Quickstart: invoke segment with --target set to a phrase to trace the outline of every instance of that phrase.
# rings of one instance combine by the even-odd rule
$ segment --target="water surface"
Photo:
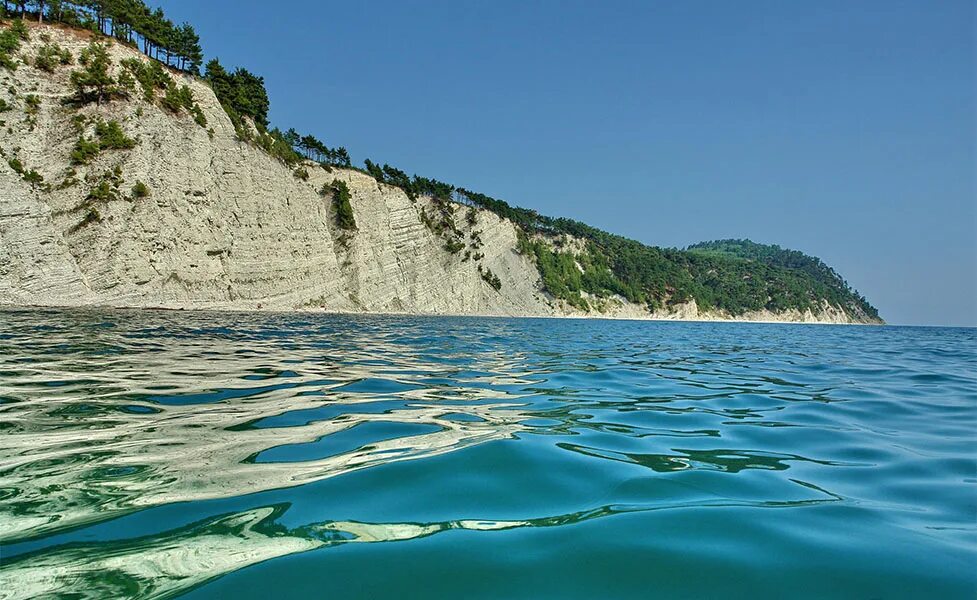
[[[7,310],[0,312],[0,598],[161,598],[700,597],[973,598],[977,593],[977,332],[965,329],[456,318],[373,317],[122,311]]]

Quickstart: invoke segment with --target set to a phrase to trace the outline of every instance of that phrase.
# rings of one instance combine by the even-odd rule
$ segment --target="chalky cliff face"
[[[76,66],[57,66],[49,73],[27,63],[48,40],[68,50],[76,61],[90,41],[82,32],[33,25],[16,70],[0,69],[0,97],[9,109],[0,114],[0,150],[0,304],[68,306],[100,305],[138,307],[298,310],[540,316],[581,315],[675,318],[728,318],[720,313],[700,313],[692,303],[656,315],[618,298],[592,303],[603,311],[582,312],[546,294],[534,261],[518,252],[516,227],[488,211],[409,198],[399,188],[380,183],[359,171],[306,165],[308,177],[303,179],[260,149],[238,139],[232,123],[205,82],[170,72],[177,86],[188,86],[207,124],[186,109],[175,112],[145,98],[137,83],[129,98],[77,107],[68,102],[74,93],[69,74]],[[131,149],[102,149],[83,164],[73,164],[72,153],[81,135],[93,140],[98,122],[118,121],[124,134],[136,142]],[[826,305],[821,312],[755,313],[739,316],[744,319],[849,322],[854,319],[840,309]],[[331,192],[322,187],[339,179],[348,184],[357,229],[338,228]],[[123,59],[150,61],[135,50],[110,43],[111,71],[118,76]],[[137,181],[145,184],[148,195],[135,192]],[[105,195],[91,194],[100,184]]]
[[[13,108],[0,116],[6,122],[0,140],[5,156],[0,171],[0,302],[17,304],[266,309],[322,308],[343,311],[504,314],[553,314],[533,263],[513,251],[517,235],[513,226],[490,213],[478,210],[472,225],[463,206],[452,217],[466,244],[462,250],[446,250],[448,239],[423,223],[422,214],[438,212],[426,198],[413,202],[398,188],[381,184],[357,171],[306,166],[309,176],[305,181],[257,147],[238,141],[231,123],[206,83],[171,72],[178,85],[188,85],[207,120],[204,128],[186,110],[176,115],[156,102],[145,102],[137,86],[130,99],[76,108],[64,103],[74,92],[69,80],[71,66],[59,67],[51,74],[22,64],[15,72],[0,71],[0,96]],[[97,119],[118,121],[126,135],[137,142],[133,149],[104,150],[87,165],[73,165],[70,155],[80,135],[93,136],[92,128]],[[357,229],[347,232],[337,228],[331,193],[320,194],[323,185],[338,179],[348,183]],[[118,197],[107,201],[85,201],[93,187],[118,166],[121,172]],[[75,32],[43,28],[52,40],[78,57],[89,41]],[[32,185],[6,163],[12,158],[43,176],[43,184]],[[149,60],[116,43],[109,50],[116,73],[122,59]],[[36,26],[20,53],[31,57],[42,43]],[[131,190],[138,180],[147,186],[149,195],[136,198]],[[26,114],[30,95],[40,99],[35,114]],[[499,291],[486,280],[488,272],[499,278]],[[82,132],[74,126],[79,114],[87,119]]]

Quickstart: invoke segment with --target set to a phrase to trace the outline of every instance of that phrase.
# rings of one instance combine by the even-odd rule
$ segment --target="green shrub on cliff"
[[[30,41],[30,33],[22,19],[17,18],[12,21],[9,27],[9,32],[13,35],[20,41]]]
[[[354,215],[350,201],[352,196],[346,183],[337,179],[330,184],[326,185],[320,190],[320,194],[324,196],[331,193],[333,202],[333,206],[336,216],[336,222],[337,226],[344,230],[356,230],[357,228]]]
[[[478,270],[482,279],[488,283],[491,287],[497,291],[501,291],[502,284],[500,278],[489,269],[478,265]]]
[[[37,123],[37,116],[40,112],[41,100],[39,96],[35,94],[29,94],[24,97],[24,112],[26,116],[25,122],[28,126],[29,130],[33,131]]]
[[[448,251],[449,253],[456,254],[460,252],[465,248],[465,243],[456,239],[449,239],[444,245],[444,249]]]
[[[179,86],[172,82],[167,85],[166,93],[160,102],[162,106],[175,114],[179,114],[183,108],[189,111],[193,110],[195,103],[192,92],[187,85]]]
[[[150,191],[147,185],[141,181],[137,180],[132,189],[133,198],[144,198],[149,196]]]
[[[96,125],[95,132],[101,149],[130,149],[136,146],[136,141],[126,136],[118,122],[114,120],[105,121],[99,120]]]
[[[86,197],[86,199],[92,202],[107,202],[117,198],[109,181],[105,180],[100,180],[89,191]]]
[[[208,121],[201,107],[195,102],[189,110],[195,122],[202,128],[206,128],[208,124]],[[207,133],[212,137],[211,130]]]
[[[85,215],[81,221],[69,229],[69,233],[74,233],[80,230],[90,224],[100,222],[102,218],[101,214],[95,206],[85,206]]]
[[[120,188],[122,183],[122,167],[117,165],[111,170],[104,171],[99,177],[91,175],[85,179],[92,185],[87,194],[85,199],[86,205],[93,205],[97,203],[105,203],[122,199],[120,192]]]
[[[38,112],[41,104],[41,100],[39,96],[35,94],[29,94],[24,97],[25,107],[25,113],[29,115],[36,115]]]
[[[70,80],[76,91],[75,102],[79,104],[94,102],[98,105],[120,95],[121,91],[116,80],[110,74],[111,60],[108,54],[107,46],[103,43],[96,41],[88,45],[81,53],[79,60],[82,68],[71,72]]]
[[[188,85],[178,86],[174,80],[164,69],[160,63],[153,61],[143,61],[138,59],[130,58],[119,62],[125,70],[119,77],[120,85],[123,76],[131,76],[138,82],[143,93],[143,99],[148,102],[155,102],[158,92],[164,92],[163,96],[159,99],[160,105],[174,114],[179,114],[184,110],[190,113],[196,123],[202,127],[207,127],[207,120],[191,89]]]
[[[61,183],[57,187],[57,189],[67,189],[74,186],[78,184],[77,176],[78,174],[75,168],[69,167],[65,172],[64,178]]]
[[[46,43],[38,49],[34,59],[34,66],[49,73],[53,73],[58,66],[69,65],[73,63],[73,58],[69,50],[53,43]]]
[[[154,102],[158,91],[164,91],[174,83],[171,76],[167,74],[160,63],[153,61],[146,62],[133,58],[121,60],[120,64],[132,75],[142,88],[144,101]]]
[[[101,149],[97,141],[81,136],[77,141],[70,155],[71,162],[76,165],[87,164],[98,155]]]
[[[16,52],[20,49],[21,42],[29,40],[29,32],[21,19],[16,19],[6,28],[0,31],[0,66],[11,70],[15,70],[17,66],[17,61],[15,57]]]
[[[7,161],[9,166],[25,181],[33,187],[36,187],[42,184],[44,180],[43,176],[35,170],[27,168],[18,158],[14,157]]]
[[[260,132],[256,139],[254,140],[257,145],[270,155],[278,159],[283,163],[290,168],[299,163],[303,159],[293,148],[284,135],[277,128],[270,131]]]
[[[79,137],[70,155],[71,163],[77,165],[90,163],[102,150],[117,149],[130,149],[136,146],[136,141],[126,135],[117,121],[113,120],[108,121],[100,120],[95,125],[95,137],[90,139],[83,135]]]
[[[44,181],[44,177],[39,173],[35,170],[32,169],[27,171],[22,174],[22,179],[33,187],[41,185]]]

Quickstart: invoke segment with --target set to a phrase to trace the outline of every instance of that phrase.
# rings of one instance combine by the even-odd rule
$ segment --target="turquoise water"
[[[0,597],[143,598],[500,598],[759,598],[975,598],[977,581],[977,329],[957,329],[510,319],[378,317],[161,312],[7,310],[0,320]]]

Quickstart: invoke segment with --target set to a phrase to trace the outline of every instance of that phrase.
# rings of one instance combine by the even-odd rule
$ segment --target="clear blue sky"
[[[207,55],[264,76],[271,96],[273,124],[314,134],[330,145],[346,145],[358,164],[366,157],[451,182],[548,214],[572,217],[650,244],[682,247],[701,240],[744,237],[799,249],[825,259],[871,300],[890,323],[977,325],[977,158],[975,154],[975,4],[971,1],[651,1],[296,1],[278,4],[249,0],[169,0],[161,3],[171,19],[195,24]]]

